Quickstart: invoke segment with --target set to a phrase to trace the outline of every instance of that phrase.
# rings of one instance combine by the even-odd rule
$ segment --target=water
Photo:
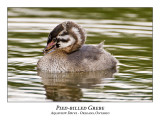
[[[152,101],[152,27],[152,8],[8,8],[8,102],[18,102],[16,101],[25,102],[42,102],[65,101],[97,102],[147,102]],[[39,72],[37,72],[36,67],[37,61],[43,56],[42,51],[46,44],[48,33],[58,24],[67,20],[71,20],[83,26],[86,30],[88,35],[86,43],[94,45],[99,43],[104,40],[106,40],[104,48],[115,56],[119,61],[118,68],[118,72],[115,73],[115,70],[110,70],[94,72],[78,73],[50,74]]]

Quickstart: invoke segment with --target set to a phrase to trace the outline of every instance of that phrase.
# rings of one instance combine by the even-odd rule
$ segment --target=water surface
[[[152,8],[8,8],[8,101],[21,102],[27,101],[28,102],[43,102],[66,101],[96,102],[147,102],[152,101]],[[76,22],[86,29],[88,35],[87,36],[86,44],[90,44],[94,45],[99,43],[104,40],[106,41],[103,48],[113,54],[119,61],[118,68],[118,72],[115,73],[115,70],[110,70],[94,72],[78,73],[52,74],[45,74],[37,71],[36,68],[37,61],[43,56],[42,51],[46,44],[48,34],[55,26],[64,21],[68,21],[69,20]]]

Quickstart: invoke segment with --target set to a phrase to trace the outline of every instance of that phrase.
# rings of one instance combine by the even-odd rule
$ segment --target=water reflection
[[[48,99],[52,99],[54,101],[74,101],[81,101],[82,96],[83,98],[83,93],[81,89],[87,88],[88,89],[95,88],[93,87],[97,84],[100,84],[102,79],[107,78],[113,78],[113,74],[117,71],[116,67],[115,69],[113,69],[102,71],[88,72],[70,73],[50,73],[46,72],[38,71],[38,75],[42,78],[42,81],[44,85],[46,91],[46,95]]]

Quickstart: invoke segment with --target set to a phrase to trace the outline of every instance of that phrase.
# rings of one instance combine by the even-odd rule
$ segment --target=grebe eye
[[[53,38],[53,41],[57,41],[57,38]]]

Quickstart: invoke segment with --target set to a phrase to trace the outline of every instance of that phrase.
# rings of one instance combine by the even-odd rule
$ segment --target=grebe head
[[[44,50],[44,54],[46,54],[52,51],[60,49],[61,50],[62,50],[67,53],[71,53],[79,49],[84,43],[86,38],[86,34],[83,28],[81,27],[77,24],[71,21],[68,21],[64,22],[55,27],[50,33],[48,37],[47,44],[47,45]]]

